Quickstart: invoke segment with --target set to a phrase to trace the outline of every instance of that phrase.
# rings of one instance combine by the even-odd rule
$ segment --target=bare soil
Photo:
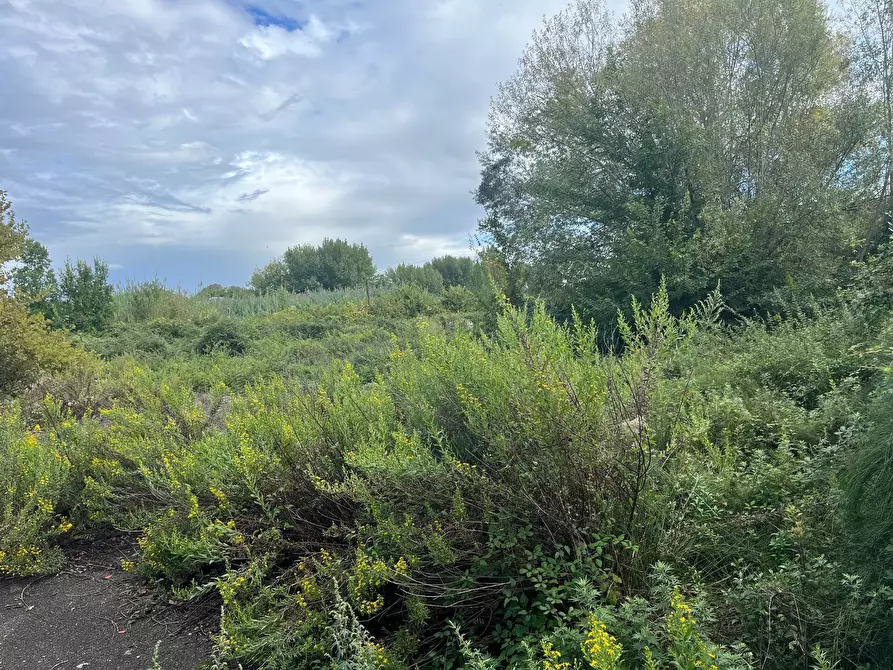
[[[70,564],[57,575],[41,578],[0,580],[0,670],[147,670],[151,666],[154,647],[160,641],[160,659],[163,670],[192,670],[208,660],[211,654],[210,634],[217,630],[214,608],[207,605],[185,608],[162,603],[146,585],[121,570],[120,560],[131,558],[134,552],[130,541],[120,538],[75,542],[67,550]]]

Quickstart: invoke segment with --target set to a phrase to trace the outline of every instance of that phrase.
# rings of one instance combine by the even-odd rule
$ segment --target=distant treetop
[[[376,268],[366,246],[362,244],[351,244],[344,240],[326,238],[320,246],[308,244],[288,248],[281,258],[275,259],[266,266],[255,271],[249,284],[255,291],[263,293],[282,288],[298,293],[318,289],[334,290],[359,286],[376,274]]]

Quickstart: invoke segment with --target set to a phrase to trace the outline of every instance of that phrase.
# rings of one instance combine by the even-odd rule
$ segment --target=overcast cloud
[[[470,196],[479,172],[474,152],[484,147],[487,107],[498,81],[512,74],[521,51],[543,16],[563,8],[565,0],[217,0],[0,0],[0,188],[8,190],[18,213],[30,222],[34,236],[49,245],[53,258],[101,256],[116,267],[116,278],[158,275],[191,288],[199,282],[245,283],[252,269],[292,245],[337,236],[368,244],[380,269],[401,261],[420,262],[440,253],[466,253],[479,213]]]

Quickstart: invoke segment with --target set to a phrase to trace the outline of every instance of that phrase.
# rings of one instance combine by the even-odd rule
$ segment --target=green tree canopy
[[[433,259],[426,264],[438,272],[442,276],[444,287],[462,286],[473,290],[482,288],[485,283],[483,269],[481,263],[475,259],[468,257],[458,257],[450,255],[445,255]]]
[[[52,318],[53,299],[58,287],[54,271],[52,269],[48,249],[38,241],[28,238],[23,245],[21,256],[16,267],[12,270],[11,275],[14,287],[17,294],[27,301],[32,312],[38,312],[47,317]]]
[[[203,298],[227,298],[240,297],[246,295],[251,295],[251,291],[241,286],[224,286],[218,283],[214,283],[202,288],[196,295]]]
[[[409,264],[400,264],[394,268],[390,268],[385,274],[385,278],[388,282],[398,285],[416,284],[427,291],[431,293],[439,294],[443,291],[445,282],[441,274],[435,269],[428,264],[421,266]]]
[[[113,287],[108,283],[109,266],[97,257],[91,265],[79,259],[74,265],[68,259],[60,275],[54,307],[58,325],[72,330],[92,332],[101,330],[107,326],[113,315]]]
[[[765,308],[775,289],[791,284],[818,291],[832,288],[848,260],[848,242],[863,231],[862,221],[848,213],[861,195],[852,178],[852,168],[872,132],[872,117],[852,80],[843,36],[833,32],[824,5],[816,0],[771,0],[748,4],[733,0],[647,0],[635,3],[624,25],[615,24],[598,0],[580,0],[564,12],[546,21],[523,55],[517,73],[501,87],[491,109],[488,150],[481,155],[482,175],[476,198],[488,214],[479,228],[506,265],[508,278],[525,276],[528,291],[547,299],[559,313],[569,314],[571,303],[601,319],[610,319],[632,294],[644,298],[665,274],[676,308],[689,307],[721,279],[729,306],[739,309]]]
[[[0,287],[5,285],[9,279],[4,266],[11,261],[19,258],[27,236],[27,227],[21,222],[16,219],[14,211],[5,191],[0,190]]]
[[[439,294],[446,288],[456,287],[460,286],[475,291],[481,290],[485,285],[485,277],[482,263],[472,258],[447,255],[430,260],[423,265],[401,264],[388,270],[385,274],[385,279],[392,284],[399,285],[415,284],[432,293]]]
[[[253,274],[249,285],[257,291],[262,292],[283,288],[293,292],[301,292],[318,289],[332,290],[359,286],[375,274],[376,268],[366,246],[362,244],[351,244],[344,240],[326,238],[320,246],[308,244],[288,248],[280,259],[276,259]]]

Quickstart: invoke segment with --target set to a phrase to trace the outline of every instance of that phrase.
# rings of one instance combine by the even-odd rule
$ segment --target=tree
[[[9,279],[5,269],[6,264],[18,258],[25,243],[27,235],[27,227],[16,219],[14,211],[5,191],[0,190],[0,291],[6,285]]]
[[[301,292],[315,290],[323,287],[321,276],[322,274],[320,252],[320,248],[310,244],[288,248],[283,256],[283,266],[281,271],[285,282],[285,288],[293,292]]]
[[[824,6],[816,0],[767,0],[753,4],[729,0],[644,0],[634,3],[626,25],[616,26],[598,0],[580,0],[566,11],[546,21],[525,52],[515,76],[501,86],[490,111],[488,150],[481,155],[482,175],[476,198],[488,214],[479,226],[485,242],[501,255],[511,293],[518,293],[522,274],[528,291],[545,298],[557,313],[569,317],[571,303],[587,314],[606,321],[634,295],[643,300],[665,275],[676,311],[691,305],[722,279],[728,304],[742,310],[767,308],[777,287],[796,285],[815,291],[833,290],[837,275],[846,265],[847,242],[858,233],[858,222],[847,214],[856,194],[848,181],[854,156],[865,141],[869,124],[857,108],[841,38],[831,31]]]
[[[0,395],[15,393],[35,382],[41,374],[58,371],[84,364],[86,357],[83,352],[74,348],[66,339],[64,334],[50,331],[48,323],[41,314],[30,314],[26,303],[5,289],[9,279],[3,268],[4,264],[18,260],[27,243],[27,225],[17,220],[5,192],[0,191]]]
[[[853,41],[852,58],[858,80],[862,87],[864,108],[873,114],[875,135],[877,140],[873,149],[859,165],[860,171],[866,174],[866,181],[875,205],[869,217],[870,224],[860,258],[888,238],[893,214],[893,5],[887,0],[852,0],[847,7]]]
[[[414,284],[431,293],[435,294],[439,294],[443,292],[445,281],[439,272],[428,264],[424,266],[420,266],[409,264],[401,264],[393,268],[389,269],[385,274],[385,278],[391,283],[395,285],[405,285]]]
[[[57,283],[55,275],[52,269],[48,250],[44,245],[35,240],[29,238],[25,240],[17,267],[12,270],[11,275],[16,293],[28,302],[30,310],[34,313],[41,313],[48,318],[52,316],[53,304],[53,297],[57,289]]]
[[[457,257],[450,255],[445,255],[431,260],[426,265],[437,271],[441,275],[444,287],[462,286],[474,290],[482,289],[485,283],[483,269],[480,262],[468,257]]]
[[[202,288],[195,296],[205,298],[234,298],[252,294],[250,290],[240,286],[224,286],[218,283],[214,283]]]
[[[249,286],[253,288],[256,292],[261,294],[278,289],[286,289],[288,280],[286,265],[282,259],[275,259],[266,266],[255,270],[249,282]]]
[[[109,266],[97,257],[93,262],[92,266],[81,260],[74,265],[68,259],[60,275],[55,304],[58,326],[78,331],[92,332],[104,330],[113,316],[113,287],[108,282]]]
[[[375,275],[376,269],[368,250],[364,244],[350,244],[344,240],[326,238],[319,249],[319,273],[318,280],[324,289],[330,290],[360,286],[368,279]]]
[[[343,240],[326,238],[319,247],[308,244],[288,248],[280,259],[276,259],[263,268],[256,270],[250,282],[251,288],[260,293],[281,288],[294,292],[301,292],[319,289],[333,290],[359,286],[375,274],[376,269],[368,250],[363,244],[351,244]]]

